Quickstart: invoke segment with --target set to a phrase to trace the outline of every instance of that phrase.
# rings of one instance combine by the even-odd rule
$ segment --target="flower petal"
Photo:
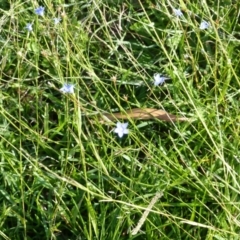
[[[123,137],[124,133],[122,132],[118,132],[118,135],[121,139]]]

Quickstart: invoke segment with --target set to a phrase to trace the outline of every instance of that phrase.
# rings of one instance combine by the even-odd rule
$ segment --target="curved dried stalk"
[[[124,113],[117,112],[119,113],[104,114],[103,116],[110,120],[119,120],[130,119],[143,120],[147,120],[156,118],[165,121],[189,121],[189,119],[184,117],[179,117],[175,115],[165,112],[167,111],[157,109],[149,108],[142,109],[138,108],[133,108],[135,109],[128,110]]]

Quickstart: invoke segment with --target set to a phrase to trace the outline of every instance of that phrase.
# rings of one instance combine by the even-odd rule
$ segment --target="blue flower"
[[[55,25],[59,24],[61,20],[61,18],[54,18],[53,20]]]
[[[179,9],[177,9],[173,8],[173,12],[176,17],[182,17],[183,15],[182,11]]]
[[[116,127],[114,130],[115,134],[116,132],[120,138],[122,138],[124,134],[128,134],[129,132],[128,128],[127,130],[128,124],[129,123],[123,123],[117,122]]]
[[[170,79],[167,77],[161,76],[159,73],[155,73],[154,76],[154,86],[162,85],[165,81],[166,80]]]
[[[204,21],[201,22],[200,27],[199,25],[200,30],[204,30],[209,28],[210,27],[210,23],[204,20]]]
[[[32,25],[34,24],[30,23],[27,23],[26,27],[24,28],[26,29],[30,32],[33,30]]]
[[[39,8],[35,9],[35,13],[40,16],[43,16],[44,14],[44,7],[40,6]]]
[[[70,84],[64,83],[62,88],[59,90],[62,91],[64,93],[68,93],[73,94],[74,92],[74,84]]]

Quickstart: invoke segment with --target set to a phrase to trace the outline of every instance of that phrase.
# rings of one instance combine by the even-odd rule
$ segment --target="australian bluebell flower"
[[[41,6],[39,7],[36,9],[35,8],[35,13],[40,16],[43,16],[44,14],[44,7]]]
[[[162,85],[165,81],[166,80],[170,79],[169,78],[164,76],[162,76],[158,73],[155,73],[154,76],[154,86]]]
[[[210,27],[210,23],[204,20],[204,21],[201,22],[199,28],[201,30],[205,30],[209,28]]]
[[[54,18],[53,20],[55,25],[59,24],[61,20],[61,18]]]
[[[62,88],[60,88],[60,91],[64,93],[68,93],[73,94],[74,92],[74,84],[70,84],[64,83]]]
[[[34,24],[30,23],[27,23],[25,29],[27,29],[27,31],[31,32],[33,30],[32,25]]]
[[[129,132],[128,128],[127,130],[128,124],[129,123],[125,123],[117,122],[116,127],[114,130],[115,134],[116,132],[120,138],[122,138],[124,134],[128,134]]]
[[[183,15],[182,11],[179,9],[177,9],[173,8],[173,12],[176,17],[182,17]]]

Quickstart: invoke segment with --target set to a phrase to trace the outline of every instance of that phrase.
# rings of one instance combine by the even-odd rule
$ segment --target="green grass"
[[[0,1],[0,47],[1,51],[0,86],[0,232],[1,239],[80,239],[92,240],[149,239],[179,239],[238,240],[240,232],[240,186],[239,182],[240,164],[240,127],[239,102],[240,98],[239,59],[239,13],[240,3],[236,1],[178,1],[149,1],[99,1],[37,1],[15,1]],[[103,122],[101,117],[104,112],[117,112],[140,107],[163,109],[170,113],[187,117],[194,121],[173,123],[156,120],[141,121],[129,119],[129,134],[120,139],[113,131],[116,124]],[[153,87],[153,73],[160,73],[170,77],[162,86]],[[65,82],[75,84],[74,94],[64,94],[59,90]],[[199,26],[202,20],[210,21],[211,28],[200,31]],[[44,17],[35,15],[34,10],[41,5],[45,7]],[[180,8],[185,16],[180,18],[173,15],[172,8]],[[29,32],[25,29],[26,23],[33,23],[33,31]],[[62,21],[56,26],[53,22],[53,17],[61,17]],[[131,234],[140,221],[142,225],[135,235]]]

